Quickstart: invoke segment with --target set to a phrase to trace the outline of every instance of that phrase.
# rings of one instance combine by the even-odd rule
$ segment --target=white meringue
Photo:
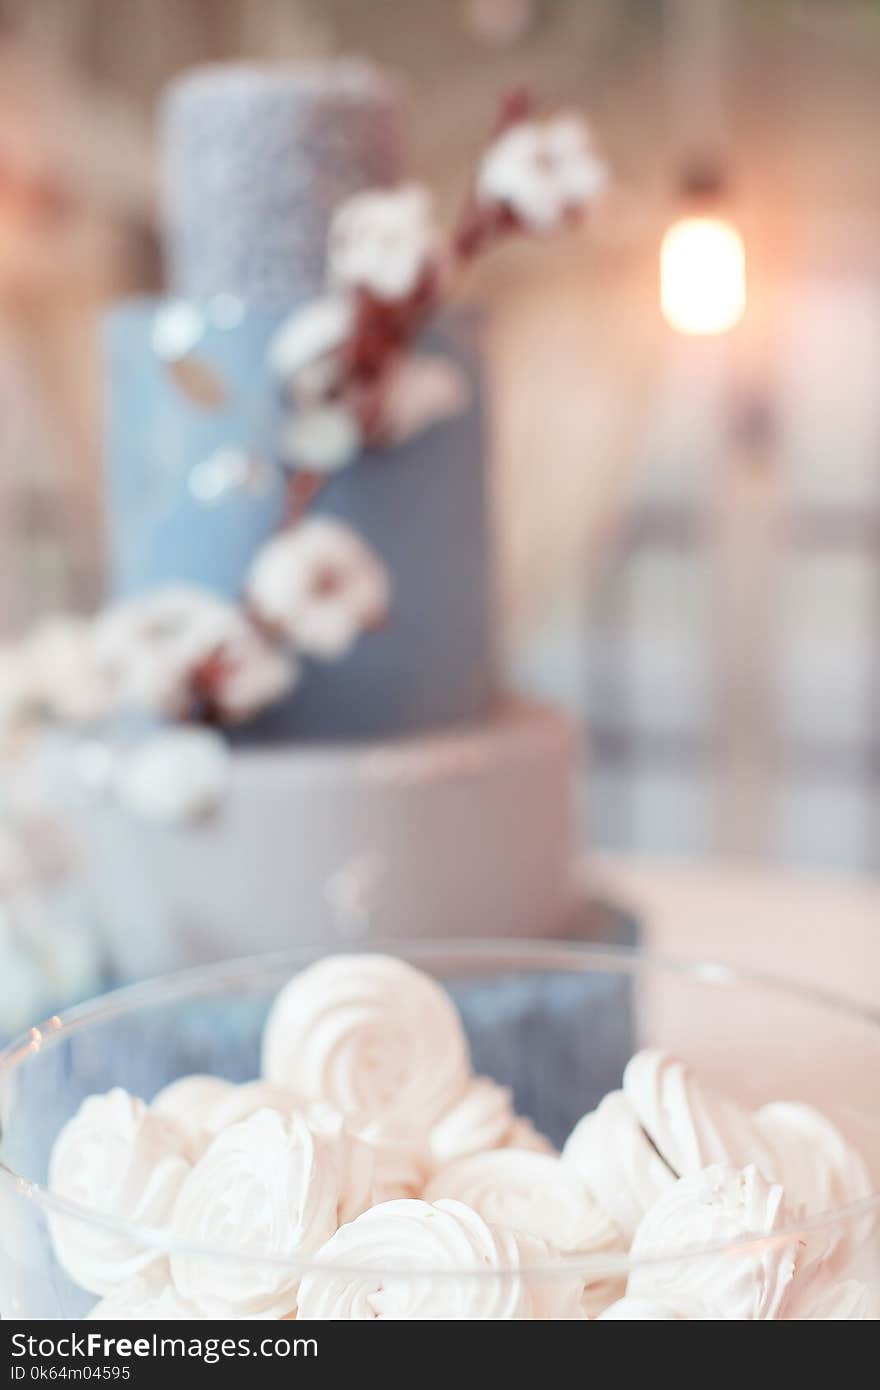
[[[458,1014],[444,991],[426,975],[401,960],[381,955],[330,956],[301,972],[281,991],[270,1013],[263,1036],[263,1073],[269,1081],[286,1086],[308,1101],[326,1101],[344,1114],[358,1130],[370,1125],[397,1137],[408,1134],[426,1139],[431,1126],[465,1090],[469,1074],[468,1044]]]
[[[461,1159],[435,1174],[424,1190],[424,1199],[433,1202],[445,1197],[467,1204],[494,1226],[535,1236],[557,1254],[599,1256],[623,1251],[619,1233],[597,1204],[577,1170],[554,1155],[510,1149],[494,1149]],[[621,1291],[619,1277],[612,1271],[589,1272],[589,1283],[585,1292],[585,1308],[592,1314],[601,1310]]]
[[[505,1139],[504,1147],[537,1152],[558,1157],[558,1152],[547,1136],[537,1129],[528,1117],[516,1115],[512,1126]]]
[[[237,1085],[214,1078],[196,1076],[173,1083],[154,1099],[153,1107],[178,1118],[180,1123],[189,1127],[191,1149],[197,1158],[217,1135],[249,1118],[260,1110],[271,1110],[287,1120],[298,1114],[305,1119],[311,1129],[332,1140],[340,1176],[338,1224],[351,1220],[382,1197],[387,1179],[378,1175],[380,1160],[375,1146],[352,1131],[340,1113],[324,1103],[304,1107],[288,1089],[258,1080]],[[393,1195],[404,1195],[402,1189]]]
[[[373,1123],[358,1130],[358,1136],[372,1150],[374,1165],[373,1192],[373,1205],[401,1198],[411,1198],[420,1196],[426,1182],[428,1173],[428,1161],[423,1143],[406,1131],[396,1134],[385,1125]]]
[[[316,1256],[316,1262],[343,1265],[345,1271],[315,1270],[304,1275],[299,1291],[298,1314],[301,1319],[335,1320],[412,1319],[471,1320],[523,1320],[541,1316],[579,1316],[578,1304],[571,1282],[555,1286],[525,1279],[521,1272],[544,1253],[539,1243],[520,1239],[512,1232],[497,1229],[461,1202],[405,1200],[375,1206],[355,1221],[340,1228]],[[542,1286],[534,1297],[532,1283]],[[351,1274],[352,1267],[363,1270],[363,1274]],[[460,1271],[462,1278],[447,1277]]]
[[[180,1190],[170,1222],[175,1238],[187,1244],[244,1253],[241,1259],[208,1258],[186,1253],[172,1253],[170,1262],[173,1280],[181,1298],[196,1305],[202,1314],[215,1317],[284,1316],[295,1310],[298,1275],[295,1261],[315,1251],[337,1227],[340,1177],[334,1142],[314,1131],[298,1114],[286,1119],[274,1111],[261,1110],[219,1134],[193,1168]],[[262,1255],[277,1261],[289,1257],[292,1265],[259,1263]]]
[[[591,1253],[621,1248],[618,1233],[593,1199],[578,1171],[554,1156],[530,1151],[495,1149],[460,1159],[434,1175],[423,1192],[426,1201],[450,1198],[467,1204],[492,1223],[535,1235],[562,1254]]]
[[[856,1279],[836,1281],[820,1276],[808,1284],[802,1295],[796,1295],[788,1305],[785,1314],[786,1320],[880,1320],[880,1290]]]
[[[191,1146],[200,1151],[206,1140],[213,1132],[209,1118],[215,1106],[237,1089],[233,1083],[221,1078],[204,1074],[193,1074],[178,1079],[161,1089],[153,1098],[150,1107],[154,1113],[167,1117],[176,1122],[185,1132]]]
[[[689,1320],[689,1315],[668,1304],[658,1302],[650,1299],[627,1296],[612,1304],[598,1315],[598,1320]]]
[[[259,1110],[273,1110],[286,1119],[295,1113],[302,1113],[304,1107],[288,1089],[260,1080],[256,1080],[236,1085],[231,1085],[222,1093],[218,1093],[213,1103],[208,1106],[205,1113],[205,1126],[211,1135],[216,1135],[233,1125],[248,1119]]]
[[[594,1198],[628,1243],[645,1214],[659,1197],[676,1181],[676,1177],[646,1137],[628,1100],[621,1091],[607,1094],[595,1110],[584,1116],[573,1129],[562,1150],[562,1160],[573,1165],[582,1176]]]
[[[87,1315],[87,1320],[105,1321],[109,1320],[144,1321],[154,1322],[169,1320],[199,1320],[203,1316],[194,1305],[182,1299],[172,1284],[167,1279],[148,1275],[135,1277],[97,1303]]]
[[[784,1187],[787,1204],[801,1207],[810,1216],[840,1209],[869,1196],[873,1189],[871,1179],[863,1159],[828,1118],[811,1106],[799,1103],[778,1102],[766,1105],[754,1113],[753,1119],[772,1156],[778,1178]]]
[[[647,1136],[677,1177],[695,1173],[712,1164],[727,1164],[737,1169],[754,1163],[766,1178],[776,1180],[775,1167],[767,1145],[748,1111],[726,1096],[702,1083],[688,1065],[667,1052],[645,1048],[631,1059],[624,1072],[623,1090]]]
[[[504,1146],[516,1122],[510,1089],[499,1085],[489,1077],[474,1077],[468,1084],[465,1090],[432,1126],[429,1135],[429,1147],[432,1160],[438,1168],[470,1155]]]
[[[106,1094],[90,1096],[60,1133],[54,1144],[49,1167],[49,1188],[55,1196],[87,1209],[153,1230],[167,1226],[175,1202],[190,1169],[186,1154],[187,1136],[170,1118],[150,1112],[143,1103],[118,1087]],[[52,1215],[51,1228],[56,1255],[72,1279],[89,1291],[104,1295],[161,1258],[162,1251],[153,1245],[73,1217]]]
[[[697,1307],[706,1318],[717,1320],[758,1320],[782,1318],[803,1247],[796,1237],[776,1235],[789,1223],[781,1186],[769,1184],[753,1165],[741,1171],[718,1164],[679,1180],[660,1198],[643,1219],[633,1239],[630,1254],[634,1261],[645,1261],[632,1269],[627,1283],[627,1296],[646,1298],[677,1307]],[[692,1253],[713,1245],[741,1240],[749,1236],[770,1238],[699,1256]]]
[[[307,1117],[309,1126],[331,1142],[335,1153],[339,1177],[339,1192],[336,1226],[350,1222],[382,1198],[376,1195],[383,1183],[377,1175],[378,1160],[377,1151],[367,1140],[353,1131],[342,1114],[326,1103],[309,1106]]]

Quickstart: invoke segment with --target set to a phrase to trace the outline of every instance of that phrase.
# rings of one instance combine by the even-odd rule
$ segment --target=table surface
[[[642,946],[658,954],[711,961],[796,982],[866,1007],[880,1019],[880,882],[832,879],[727,863],[687,863],[597,855],[586,867],[593,892],[632,911],[638,917]],[[880,1071],[880,1032],[865,1014],[817,1008],[808,1001],[744,991],[741,1015],[712,990],[677,997],[674,990],[649,988],[641,1003],[642,1029],[651,1044],[668,1048],[745,1100],[798,1099],[811,1101],[837,1122],[862,1151],[880,1185],[880,1119],[877,1102]]]
[[[773,974],[837,993],[862,1004],[880,1008],[880,880],[836,880],[820,874],[799,874],[724,862],[693,863],[598,855],[587,865],[591,888],[605,898],[632,908],[642,921],[643,945],[664,954],[712,959]]]

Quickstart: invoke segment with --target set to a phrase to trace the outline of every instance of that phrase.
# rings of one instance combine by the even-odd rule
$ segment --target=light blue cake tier
[[[289,308],[237,310],[223,297],[201,308],[166,300],[141,299],[120,303],[109,312],[105,327],[107,521],[112,595],[128,596],[176,581],[200,584],[231,598],[239,597],[250,561],[283,519],[287,476],[275,460],[283,406],[280,391],[266,364],[267,345]],[[312,507],[350,523],[383,559],[394,585],[390,619],[383,631],[364,635],[347,658],[329,663],[310,662],[294,695],[246,732],[264,738],[337,738],[409,733],[479,717],[491,700],[490,586],[482,377],[471,320],[453,315],[431,332],[424,346],[457,361],[471,385],[471,400],[462,414],[433,426],[401,447],[366,454],[331,479]],[[170,326],[183,325],[189,350],[175,367],[157,351]]]
[[[322,281],[329,219],[340,202],[366,187],[394,184],[400,177],[402,115],[397,83],[365,62],[353,59],[311,64],[223,64],[192,69],[168,86],[160,114],[165,251],[172,292],[196,300],[230,292],[246,303],[276,305],[316,291]]]

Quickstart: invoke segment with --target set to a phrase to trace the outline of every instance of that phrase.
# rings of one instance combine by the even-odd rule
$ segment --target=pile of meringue
[[[753,1113],[702,1083],[684,1063],[656,1049],[638,1052],[627,1065],[622,1086],[578,1122],[560,1153],[512,1108],[509,1091],[472,1073],[466,1036],[453,1002],[433,980],[402,961],[379,955],[329,957],[298,974],[274,1001],[262,1040],[262,1079],[239,1085],[210,1076],[188,1076],[162,1089],[149,1105],[120,1089],[88,1098],[58,1136],[51,1159],[49,1184],[55,1196],[105,1218],[91,1223],[56,1209],[50,1220],[57,1257],[73,1281],[101,1298],[88,1316],[95,1319],[877,1319],[878,1291],[850,1275],[869,1241],[870,1214],[835,1222],[810,1220],[870,1196],[866,1164],[830,1121],[805,1104],[773,1103]]]

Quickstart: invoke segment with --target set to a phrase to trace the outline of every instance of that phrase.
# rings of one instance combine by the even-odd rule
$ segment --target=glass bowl
[[[394,944],[384,948],[432,975],[451,992],[463,1016],[476,1071],[513,1088],[516,1107],[559,1145],[580,1117],[619,1084],[630,1054],[646,1045],[670,1049],[750,1107],[785,1098],[809,1103],[822,1110],[863,1153],[876,1189],[880,1184],[880,1122],[876,1092],[880,1069],[880,1014],[798,987],[712,963],[662,959],[636,951],[575,944],[494,942]],[[63,1203],[46,1190],[48,1163],[55,1136],[88,1095],[120,1086],[148,1101],[160,1088],[189,1073],[205,1073],[243,1082],[258,1075],[260,1031],[273,998],[292,975],[324,953],[300,951],[210,966],[121,990],[45,1022],[0,1054],[0,1312],[4,1318],[77,1319],[88,1315],[97,1298],[71,1282],[55,1252],[59,1225],[74,1226],[88,1239],[118,1240],[144,1264],[182,1253],[207,1278],[309,1277],[311,1281],[357,1279],[357,1272],[319,1259],[268,1258],[241,1250],[176,1245],[163,1231],[142,1228]],[[780,1240],[831,1241],[847,1255],[837,1260],[836,1278],[864,1280],[875,1293],[880,1287],[880,1194],[849,1207],[820,1215],[772,1236],[707,1247],[676,1257],[696,1283],[718,1271],[718,1259],[760,1262]],[[502,1289],[526,1278],[503,1268],[488,1272],[454,1267],[412,1273],[389,1257],[380,1274],[388,1286],[419,1286],[412,1317],[480,1316],[509,1305]],[[618,1253],[539,1260],[528,1268],[528,1282],[540,1291],[576,1276],[590,1288],[622,1288],[643,1262]],[[477,1302],[464,1292],[479,1280],[484,1290]],[[436,1293],[425,1301],[426,1279]]]

